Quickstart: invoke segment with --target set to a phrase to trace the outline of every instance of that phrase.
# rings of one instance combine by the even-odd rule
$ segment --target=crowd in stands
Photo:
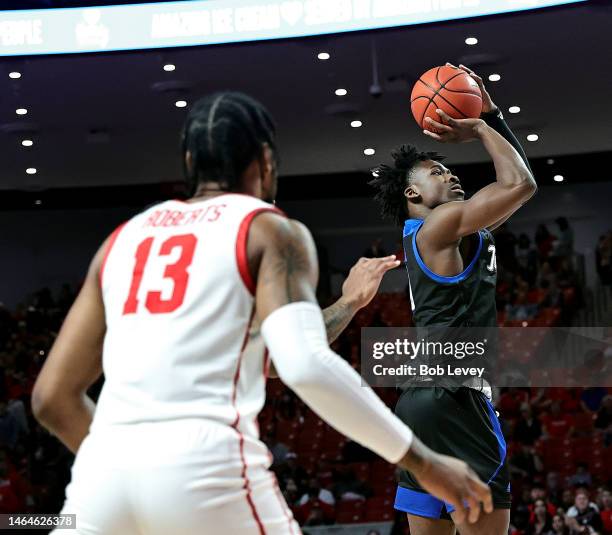
[[[612,388],[526,388],[503,388],[495,398],[504,426],[513,497],[511,534],[515,535],[550,534],[612,534]],[[261,437],[271,450],[274,470],[282,492],[306,534],[309,527],[336,523],[393,522],[393,535],[408,533],[406,518],[392,509],[397,482],[395,468],[329,427],[276,378],[268,381],[268,401],[260,416]],[[14,312],[0,306],[0,512],[55,512],[60,510],[73,456],[33,419],[29,400],[33,383],[75,294],[67,285],[56,296],[46,289],[32,296]],[[505,325],[543,324],[554,325],[567,321],[583,301],[582,285],[573,260],[573,236],[567,221],[559,218],[555,237],[541,224],[533,240],[523,233],[517,237],[507,228],[500,228],[496,235],[498,266],[498,321]],[[410,305],[406,294],[379,294],[369,307],[359,312],[349,327],[334,344],[334,349],[358,369],[361,326],[402,326],[410,323]],[[609,272],[612,238],[612,232],[601,238],[596,259],[602,283]],[[393,408],[400,393],[388,387],[376,391]],[[373,255],[385,255],[380,241],[366,251]]]

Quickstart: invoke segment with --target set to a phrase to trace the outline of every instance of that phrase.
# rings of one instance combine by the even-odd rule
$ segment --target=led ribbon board
[[[215,44],[297,37],[410,25],[496,14],[581,2],[586,0],[210,0],[81,8],[4,11],[0,12],[0,56],[98,52]]]

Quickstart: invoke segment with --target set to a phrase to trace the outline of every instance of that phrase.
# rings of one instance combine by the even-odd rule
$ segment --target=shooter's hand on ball
[[[428,117],[424,119],[428,125],[435,128],[440,133],[436,133],[428,130],[423,131],[424,134],[442,143],[460,143],[472,141],[479,139],[483,130],[487,128],[486,123],[481,119],[453,119],[442,110],[437,108],[436,113],[441,117],[439,122]]]
[[[488,113],[492,111],[497,109],[497,106],[494,104],[490,95],[485,87],[483,79],[474,72],[474,71],[462,64],[460,64],[458,68],[466,72],[471,78],[475,80],[479,87],[481,91],[482,95],[482,113]],[[447,62],[446,65],[457,68],[450,63]]]

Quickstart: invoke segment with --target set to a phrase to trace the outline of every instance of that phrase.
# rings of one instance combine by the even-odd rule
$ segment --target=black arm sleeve
[[[519,154],[527,167],[533,176],[533,172],[531,168],[526,154],[521,144],[511,130],[498,109],[496,109],[491,112],[482,114],[481,117],[486,123],[489,126],[495,130],[511,144]]]

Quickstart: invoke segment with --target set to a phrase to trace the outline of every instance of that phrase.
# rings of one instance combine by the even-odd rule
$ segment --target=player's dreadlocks
[[[380,205],[383,218],[391,220],[399,226],[403,225],[408,213],[404,191],[410,183],[410,173],[416,162],[431,160],[441,162],[445,157],[436,152],[419,152],[414,146],[405,144],[391,153],[394,160],[394,166],[382,164],[373,170],[374,179],[368,183],[377,190],[374,199]]]
[[[186,120],[182,134],[182,147],[183,163],[188,150],[191,154],[193,165],[189,170],[184,163],[184,171],[190,193],[195,193],[198,183],[204,181],[215,181],[220,183],[225,190],[234,191],[239,187],[240,177],[250,163],[261,154],[263,144],[268,143],[276,158],[275,133],[275,126],[269,112],[258,102],[244,94],[235,92],[224,92],[210,95],[197,101],[191,109]]]

